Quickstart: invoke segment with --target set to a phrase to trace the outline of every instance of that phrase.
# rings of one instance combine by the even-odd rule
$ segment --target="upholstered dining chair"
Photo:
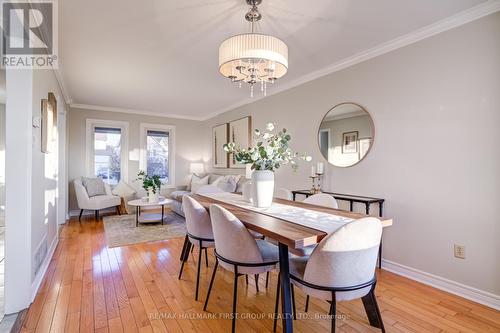
[[[285,188],[277,188],[275,191],[275,195],[273,195],[277,198],[288,200],[292,200],[293,199],[293,195],[291,191],[289,189]]]
[[[292,284],[292,300],[295,304],[293,288],[294,284],[308,295],[322,299],[330,302],[330,315],[332,316],[331,331],[335,333],[336,313],[336,302],[362,298],[364,304],[374,310],[369,315],[369,322],[385,331],[374,292],[376,284],[376,278],[375,271],[379,246],[382,232],[382,225],[379,219],[372,217],[367,217],[356,220],[345,225],[322,240],[309,257],[298,257],[294,256],[290,258],[290,276]]]
[[[238,277],[247,274],[259,274],[277,269],[277,264],[279,260],[278,247],[264,240],[254,238],[239,219],[234,216],[231,212],[218,205],[215,204],[210,206],[210,213],[216,247],[214,251],[216,260],[203,310],[206,311],[211,291],[219,263],[222,268],[234,273],[234,283],[232,317],[232,332],[235,332],[236,318],[237,308],[236,310],[238,283]]]
[[[178,278],[181,279],[185,262],[186,262],[191,248],[198,247],[199,249],[197,268],[196,288],[195,295],[195,300],[198,300],[200,274],[202,255],[202,251],[205,250],[205,260],[207,268],[208,266],[208,258],[207,249],[215,246],[210,216],[204,207],[194,199],[187,195],[184,195],[182,201],[183,208],[185,215],[186,227],[187,231],[181,255],[181,260],[182,262]]]
[[[328,194],[324,193],[318,193],[306,198],[303,202],[306,203],[316,205],[323,206],[335,209],[338,209],[338,205],[336,199],[332,196]]]

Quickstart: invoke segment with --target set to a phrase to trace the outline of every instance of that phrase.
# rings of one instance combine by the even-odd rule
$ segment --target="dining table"
[[[278,243],[281,295],[282,319],[283,331],[288,333],[293,332],[292,304],[289,271],[289,253],[301,254],[306,247],[316,245],[326,236],[350,221],[369,216],[364,214],[299,202],[274,198],[271,208],[255,208],[240,195],[232,193],[228,194],[189,194],[192,198],[196,200],[209,212],[210,205],[217,204],[228,210],[245,225],[247,229],[257,232]],[[371,326],[382,328],[376,314],[375,305],[370,298],[365,296],[362,301]],[[384,217],[380,219],[384,228],[389,227],[393,224],[392,219]]]

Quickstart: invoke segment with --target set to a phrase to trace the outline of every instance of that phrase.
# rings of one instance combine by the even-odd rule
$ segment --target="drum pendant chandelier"
[[[241,86],[243,82],[250,85],[250,94],[253,98],[255,84],[260,85],[260,90],[266,95],[268,83],[272,84],[278,79],[286,74],[288,67],[288,47],[283,41],[276,37],[254,32],[255,23],[263,17],[258,10],[257,6],[261,4],[262,0],[246,0],[246,3],[251,6],[250,10],[246,13],[245,18],[250,23],[251,29],[250,33],[242,34],[233,36],[223,41],[219,48],[219,70],[222,75]]]

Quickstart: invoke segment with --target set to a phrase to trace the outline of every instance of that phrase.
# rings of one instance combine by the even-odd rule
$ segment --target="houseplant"
[[[142,186],[145,190],[147,192],[148,200],[148,201],[152,203],[160,201],[159,200],[159,196],[161,185],[160,175],[154,175],[150,176],[145,173],[144,171],[140,171],[137,176],[136,180],[141,181],[142,181]]]
[[[252,147],[246,148],[238,147],[233,141],[223,146],[225,151],[233,154],[237,162],[244,164],[251,164],[252,174],[252,190],[253,204],[258,207],[271,207],[274,190],[274,171],[288,163],[295,171],[298,167],[297,161],[302,160],[311,161],[311,157],[304,154],[293,152],[289,146],[291,136],[285,128],[276,133],[275,128],[275,124],[269,122],[266,126],[266,130],[261,132],[258,128],[254,130],[254,141],[257,143]]]

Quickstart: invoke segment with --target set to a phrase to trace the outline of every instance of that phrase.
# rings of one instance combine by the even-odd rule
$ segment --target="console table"
[[[382,218],[383,214],[383,204],[385,200],[381,198],[378,198],[362,196],[346,194],[327,192],[322,191],[321,193],[332,195],[336,200],[348,201],[350,206],[350,211],[353,212],[353,206],[354,202],[361,203],[365,205],[365,212],[368,216],[370,213],[370,206],[374,203],[378,203],[379,207],[379,217]],[[293,201],[295,201],[297,194],[305,196],[306,198],[314,194],[307,190],[295,190],[291,192],[293,196]],[[378,265],[381,269],[382,251],[382,240],[379,249],[379,256]]]
[[[383,204],[385,200],[381,198],[378,198],[362,196],[346,194],[327,192],[322,191],[321,193],[329,194],[333,196],[337,200],[348,201],[350,204],[350,211],[353,211],[353,202],[361,203],[365,205],[365,213],[368,215],[370,212],[370,207],[372,203],[378,203],[379,207],[379,217],[383,217]],[[293,198],[295,202],[297,194],[306,196],[306,198],[314,194],[308,190],[292,190]]]

